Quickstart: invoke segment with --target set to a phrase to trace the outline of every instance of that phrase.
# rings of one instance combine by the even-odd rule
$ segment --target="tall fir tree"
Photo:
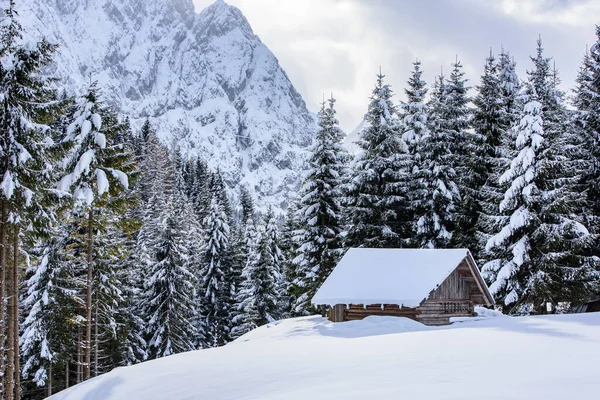
[[[415,225],[414,246],[420,248],[445,248],[449,246],[454,231],[456,207],[460,201],[460,195],[457,182],[457,175],[455,167],[457,163],[454,151],[455,131],[448,128],[447,119],[447,90],[444,76],[440,75],[435,81],[433,93],[428,105],[429,110],[428,123],[428,134],[424,135],[418,143],[416,152],[420,155],[421,161],[415,174],[416,181],[414,195],[414,217]]]
[[[101,210],[119,209],[127,199],[113,199],[129,187],[128,173],[132,167],[129,161],[131,154],[125,147],[120,138],[128,128],[127,124],[120,122],[115,112],[102,103],[97,85],[93,83],[77,104],[72,123],[68,127],[63,141],[73,145],[64,161],[64,168],[70,172],[64,175],[57,184],[58,192],[63,195],[72,193],[76,208],[74,212],[79,215],[80,219],[86,221],[87,229],[86,243],[87,247],[86,257],[87,271],[86,296],[86,314],[84,379],[90,378],[92,339],[91,335],[92,325],[92,302],[94,267],[94,232],[101,228],[96,213],[101,214]]]
[[[503,49],[496,64],[492,63],[489,58],[474,103],[476,107],[473,123],[473,128],[485,138],[485,147],[482,151],[485,156],[481,161],[487,176],[485,183],[481,190],[479,201],[480,212],[476,227],[477,235],[477,254],[482,265],[486,262],[489,256],[485,249],[488,239],[496,233],[497,217],[499,213],[498,207],[504,195],[505,188],[499,183],[499,178],[506,170],[511,160],[514,156],[514,140],[512,127],[519,123],[519,107],[522,107],[519,94],[521,86],[515,70],[517,65],[511,58],[508,52]]]
[[[361,150],[355,160],[348,195],[348,206],[347,210],[349,225],[347,240],[348,246],[359,247],[401,247],[407,244],[410,235],[408,184],[409,171],[411,164],[408,146],[401,137],[401,126],[396,116],[397,111],[392,99],[393,93],[389,85],[383,83],[384,74],[377,75],[377,82],[373,91],[365,120],[367,124],[360,134],[358,144]]]
[[[596,26],[596,41],[585,55],[577,77],[573,101],[576,111],[572,128],[580,139],[581,147],[579,154],[583,163],[580,167],[583,172],[581,176],[581,188],[586,194],[586,205],[582,211],[586,217],[587,225],[597,238],[600,233],[600,27]],[[592,254],[600,256],[598,240],[591,250]]]
[[[584,199],[581,193],[574,189],[579,178],[573,170],[573,163],[565,149],[572,138],[565,129],[564,122],[566,111],[562,102],[562,94],[557,87],[556,73],[550,69],[550,59],[545,57],[539,39],[536,57],[531,57],[535,68],[528,72],[527,102],[523,110],[520,124],[515,127],[515,156],[506,171],[499,179],[506,189],[504,196],[499,206],[500,215],[496,218],[498,226],[497,233],[488,240],[487,247],[496,256],[482,267],[492,284],[490,288],[506,311],[514,313],[545,309],[545,303],[571,302],[576,303],[583,301],[593,287],[594,278],[593,259],[587,256],[585,250],[590,244],[591,236],[576,212]]]
[[[195,301],[195,275],[191,272],[187,261],[190,257],[181,228],[185,223],[182,219],[182,210],[178,208],[168,213],[164,222],[164,226],[156,242],[156,260],[150,267],[146,284],[145,313],[149,318],[147,322],[148,345],[150,358],[157,358],[196,349],[197,327],[190,323],[196,315],[197,311]]]
[[[34,237],[49,223],[47,207],[43,200],[51,185],[52,171],[54,164],[53,155],[55,132],[47,126],[55,119],[60,105],[50,79],[43,71],[51,62],[56,47],[45,40],[37,42],[25,40],[14,1],[10,0],[7,9],[3,10],[0,27],[0,89],[2,93],[0,117],[0,173],[2,177],[0,190],[0,305],[7,299],[7,310],[0,306],[0,376],[3,376],[1,391],[7,399],[20,398],[19,317],[18,291],[22,250],[20,246],[23,235]],[[14,256],[9,269],[7,254],[9,235]]]
[[[317,289],[324,281],[333,269],[339,257],[342,246],[340,235],[344,228],[343,216],[341,206],[343,194],[341,190],[342,182],[349,156],[341,145],[344,135],[340,128],[336,118],[335,99],[330,98],[327,106],[324,102],[319,113],[319,126],[309,161],[310,168],[301,188],[299,209],[296,216],[301,228],[295,232],[295,239],[298,245],[297,252],[294,262],[296,266],[296,279],[294,283],[299,294],[294,309],[298,312],[302,312],[310,307],[310,299]]]
[[[230,248],[230,230],[229,219],[226,213],[222,200],[225,195],[214,191],[209,212],[204,221],[205,236],[201,269],[200,274],[200,296],[202,303],[203,326],[206,331],[208,346],[212,347],[224,345],[231,339],[231,311],[233,300],[231,296],[231,282],[228,282],[231,267]]]

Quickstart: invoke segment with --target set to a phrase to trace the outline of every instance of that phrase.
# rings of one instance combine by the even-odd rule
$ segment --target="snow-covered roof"
[[[443,282],[469,253],[468,249],[390,249],[350,248],[311,300],[315,305],[326,304],[330,305],[341,304],[397,304],[409,307],[416,307],[429,296],[430,292]],[[480,279],[479,271],[474,271],[478,275]]]

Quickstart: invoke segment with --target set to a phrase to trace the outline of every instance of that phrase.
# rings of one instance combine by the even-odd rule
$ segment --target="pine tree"
[[[224,345],[230,340],[231,316],[232,301],[231,296],[231,283],[227,281],[231,264],[229,243],[230,227],[227,215],[221,202],[224,196],[215,191],[209,212],[203,223],[205,232],[205,236],[200,277],[200,294],[202,301],[202,314],[205,320],[203,324],[206,331],[208,346],[212,347]]]
[[[408,190],[408,179],[411,162],[408,147],[402,138],[400,124],[396,117],[397,111],[392,101],[392,92],[390,86],[383,83],[383,75],[379,73],[365,119],[368,124],[360,134],[358,144],[362,151],[356,158],[348,194],[348,217],[350,226],[347,237],[348,246],[357,247],[400,247],[406,244],[411,235]]]
[[[449,129],[447,121],[447,90],[444,76],[440,75],[435,82],[433,94],[428,105],[430,111],[428,119],[428,134],[422,137],[417,146],[421,161],[415,174],[417,182],[414,196],[415,200],[414,205],[416,225],[414,243],[415,247],[424,248],[445,248],[449,246],[454,230],[456,208],[461,199],[457,183],[457,174],[455,168],[457,163],[454,151],[455,135],[456,131]]]
[[[270,206],[267,213],[265,216],[265,244],[268,255],[268,258],[272,260],[272,270],[271,274],[274,276],[276,289],[274,291],[276,299],[276,305],[270,315],[275,319],[280,319],[285,311],[281,304],[281,299],[285,285],[286,285],[285,277],[282,272],[283,258],[283,253],[280,247],[281,239],[278,220]]]
[[[196,315],[197,311],[194,304],[195,278],[187,263],[189,252],[185,245],[185,239],[182,234],[181,227],[185,222],[180,218],[182,209],[173,209],[167,214],[161,234],[156,243],[156,260],[150,267],[149,274],[145,287],[145,315],[149,316],[147,329],[149,352],[150,358],[157,358],[185,351],[194,350],[197,336],[197,327],[190,323]]]
[[[425,103],[425,99],[427,92],[426,84],[421,78],[422,73],[421,68],[421,63],[415,60],[413,71],[408,81],[408,88],[404,90],[407,98],[407,103],[403,103],[401,108],[402,128],[403,132],[402,136],[404,140],[408,145],[410,149],[410,153],[417,158],[416,149],[416,145],[427,132],[427,112]],[[419,160],[412,160],[417,164]]]
[[[585,255],[585,249],[592,238],[576,213],[584,197],[573,188],[579,178],[574,172],[565,145],[571,140],[561,120],[566,115],[560,92],[557,88],[556,74],[549,69],[549,59],[543,56],[541,41],[538,41],[537,57],[532,57],[534,69],[528,72],[529,78],[527,92],[528,101],[523,110],[520,124],[515,127],[515,155],[508,169],[500,178],[500,183],[505,185],[506,191],[499,207],[498,232],[488,240],[487,247],[496,257],[482,267],[492,284],[490,288],[498,301],[504,303],[505,310],[513,313],[527,311],[534,307],[544,310],[546,301],[556,304],[566,301],[577,303],[583,301],[592,288],[594,276],[591,259]]]
[[[115,113],[101,102],[96,84],[94,82],[81,99],[73,116],[73,122],[68,126],[64,142],[74,143],[64,164],[69,173],[63,176],[57,186],[59,193],[69,194],[72,189],[77,211],[87,223],[87,253],[86,318],[84,378],[88,379],[90,375],[91,358],[92,300],[94,267],[94,231],[99,228],[94,213],[105,208],[114,209],[122,205],[123,201],[111,201],[111,197],[116,196],[128,188],[129,159],[131,155],[124,147],[119,138],[129,127],[119,121]]]
[[[331,98],[328,105],[323,103],[319,116],[319,127],[309,161],[310,168],[300,191],[300,207],[296,217],[301,227],[295,234],[295,239],[298,244],[297,254],[294,260],[297,278],[294,284],[299,295],[295,306],[296,312],[302,312],[310,307],[310,299],[316,290],[321,285],[332,270],[339,257],[342,245],[340,235],[344,227],[341,205],[343,194],[341,190],[342,183],[341,179],[344,174],[349,157],[340,144],[344,136],[335,117],[335,99]]]
[[[31,379],[37,387],[51,386],[52,370],[57,370],[59,366],[70,362],[72,337],[70,321],[77,315],[77,302],[73,299],[78,297],[77,287],[72,283],[73,269],[73,264],[67,260],[65,250],[68,234],[66,227],[62,225],[53,230],[55,235],[44,245],[39,258],[39,262],[27,271],[25,285],[26,289],[24,293],[22,302],[24,311],[23,334],[21,339],[22,355],[24,362],[22,374],[25,379]]]
[[[451,241],[451,247],[457,247],[468,248],[477,253],[477,242],[475,234],[477,221],[480,210],[480,198],[481,190],[487,177],[481,161],[486,138],[477,131],[470,130],[471,122],[471,110],[469,106],[470,98],[466,95],[469,89],[466,85],[462,64],[457,60],[452,66],[452,71],[446,85],[446,100],[442,109],[443,124],[448,136],[452,140],[449,145],[454,156],[453,166],[457,177],[456,182],[459,188],[460,200],[457,204],[454,220],[455,229]]]
[[[0,117],[0,169],[2,176],[0,187],[1,216],[0,233],[0,263],[1,275],[0,304],[8,297],[7,319],[2,306],[0,313],[0,358],[4,360],[5,319],[7,323],[6,364],[2,361],[0,373],[6,380],[5,394],[7,399],[20,398],[19,321],[18,295],[20,260],[20,243],[23,231],[27,229],[27,235],[35,236],[48,221],[41,195],[49,188],[53,164],[54,132],[47,126],[55,118],[60,105],[49,78],[41,72],[51,63],[56,46],[44,40],[36,43],[23,41],[23,33],[15,7],[15,2],[11,0],[3,13],[0,31],[0,86],[2,93]],[[8,269],[6,253],[9,229],[12,233],[11,244],[14,252],[12,274],[6,274]]]
[[[243,244],[242,248],[245,255],[243,268],[241,285],[235,296],[236,304],[233,319],[232,337],[236,338],[251,330],[255,329],[258,325],[257,322],[259,318],[254,291],[253,282],[251,278],[258,265],[260,258],[259,250],[258,249],[261,238],[253,219],[247,219],[243,235]]]
[[[280,252],[277,242],[277,232],[272,215],[267,215],[266,229],[261,226],[256,230],[250,228],[247,232],[247,247],[250,252],[248,261],[242,273],[243,279],[242,286],[237,298],[238,304],[238,313],[236,317],[237,328],[233,333],[238,336],[254,328],[276,320],[279,316],[279,287],[280,277],[278,272]]]
[[[485,149],[481,151],[486,155],[480,162],[484,165],[487,178],[481,192],[479,203],[481,211],[477,223],[477,238],[478,242],[477,251],[482,265],[486,262],[489,256],[484,249],[489,238],[496,233],[499,212],[498,208],[506,190],[499,182],[500,176],[505,172],[514,156],[514,140],[511,128],[519,122],[519,107],[523,107],[519,100],[520,84],[515,71],[516,65],[507,52],[502,49],[497,64],[491,63],[489,59],[481,84],[478,88],[479,94],[474,101],[476,108],[473,124],[475,130],[485,138]]]
[[[595,236],[600,235],[600,27],[596,25],[596,32],[597,40],[584,57],[577,78],[575,93],[573,103],[577,110],[572,128],[580,139],[581,147],[579,155],[584,164],[579,166],[582,171],[581,178],[581,190],[587,194],[585,207],[582,212],[586,215],[587,225]],[[591,250],[594,255],[599,256],[597,242]]]

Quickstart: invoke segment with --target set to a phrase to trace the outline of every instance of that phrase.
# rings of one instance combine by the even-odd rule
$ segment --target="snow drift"
[[[258,399],[379,399],[575,399],[596,398],[600,388],[596,361],[600,358],[600,313],[512,318],[484,312],[482,317],[464,320],[445,327],[427,327],[409,319],[389,317],[369,317],[365,320],[333,324],[321,317],[309,317],[285,320],[258,328],[224,347],[180,354],[130,367],[120,368],[55,395],[52,400],[213,399],[225,400]]]

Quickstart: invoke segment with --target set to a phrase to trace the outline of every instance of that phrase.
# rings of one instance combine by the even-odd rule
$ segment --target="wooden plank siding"
[[[470,286],[465,278],[465,274],[457,268],[434,290],[429,294],[429,299],[470,299]]]

